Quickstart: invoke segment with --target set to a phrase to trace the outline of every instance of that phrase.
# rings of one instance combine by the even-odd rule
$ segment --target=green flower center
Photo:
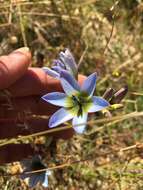
[[[67,97],[67,108],[70,112],[71,113],[74,115],[79,116],[77,117],[84,115],[82,114],[88,112],[88,111],[92,104],[92,100],[86,92],[78,92],[72,95]]]

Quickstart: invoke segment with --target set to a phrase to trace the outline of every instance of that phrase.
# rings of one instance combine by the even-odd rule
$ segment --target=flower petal
[[[106,100],[100,97],[94,96],[93,95],[92,101],[93,99],[93,103],[88,112],[90,113],[99,111],[104,109],[110,105]]]
[[[62,70],[60,76],[61,83],[63,88],[66,93],[66,94],[70,95],[78,91],[80,91],[80,88],[77,82],[74,77],[70,74],[69,73],[69,72]]]
[[[78,68],[77,67],[75,60],[72,54],[69,49],[66,49],[65,52],[61,52],[60,54],[60,58],[63,62],[65,64],[66,68],[71,74],[76,75],[77,73]]]
[[[48,176],[46,174],[42,184],[45,188],[48,187]]]
[[[37,185],[38,182],[41,181],[41,176],[43,180],[43,175],[45,174],[41,173],[43,174],[37,174],[35,173],[34,175],[33,173],[29,179],[29,187],[31,188]]]
[[[47,170],[46,173],[47,176],[51,175],[53,173],[49,170]]]
[[[53,70],[60,74],[61,71],[64,70],[66,69],[64,69],[59,66],[53,66],[52,69]]]
[[[69,113],[66,109],[62,108],[60,109],[54,113],[51,117],[49,121],[49,127],[52,128],[57,126],[73,118],[73,115]]]
[[[84,82],[81,88],[81,90],[86,92],[90,95],[88,96],[92,96],[95,90],[96,84],[96,77],[97,79],[96,73],[94,73],[89,76],[87,78]]]
[[[51,92],[53,93],[49,93],[41,97],[41,98],[47,102],[52,104],[58,106],[66,107],[66,97],[67,97],[65,93],[55,92]]]
[[[56,71],[54,71],[54,70],[47,67],[44,67],[42,68],[44,72],[50,76],[55,78],[59,78],[60,76],[60,74]]]
[[[58,66],[62,68],[62,69],[66,69],[64,64],[61,60],[57,59],[53,60],[52,68],[54,66]]]
[[[45,174],[45,177],[42,184],[45,188],[48,187],[48,176],[51,175],[51,171],[47,170]]]
[[[72,122],[74,130],[78,133],[81,134],[84,132],[86,126],[87,118],[87,113],[86,113],[81,116],[77,117],[77,116],[73,118],[73,121]]]

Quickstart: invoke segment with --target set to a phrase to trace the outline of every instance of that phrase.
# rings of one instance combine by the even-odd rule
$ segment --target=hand
[[[39,98],[45,94],[54,91],[62,91],[62,89],[59,81],[48,76],[44,73],[42,69],[38,68],[34,68],[30,67],[31,59],[31,54],[28,48],[21,48],[17,50],[6,56],[1,56],[0,59],[0,91],[1,89],[0,98],[0,139],[9,138],[15,138],[19,135],[27,135],[42,131],[48,130],[48,120],[38,116],[46,115],[50,115],[54,113],[58,108],[58,107],[46,103]],[[0,148],[0,163],[10,162],[22,159],[29,155],[36,153],[33,147],[29,144],[11,144],[1,147]],[[73,136],[74,133],[73,129],[68,129],[66,130],[50,134],[50,135],[56,139],[60,138],[67,139]],[[80,75],[79,81],[81,84],[85,77]],[[36,117],[32,116],[36,114]]]

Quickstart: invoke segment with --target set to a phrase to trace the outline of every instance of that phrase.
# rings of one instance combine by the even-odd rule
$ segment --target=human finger
[[[60,107],[56,106],[55,106],[42,100],[40,96],[27,96],[25,97],[21,97],[11,98],[10,100],[4,99],[0,99],[0,118],[9,118],[16,117],[19,113],[23,112],[31,114],[40,115],[51,115]]]
[[[38,95],[42,95],[51,92],[58,91],[62,91],[62,88],[60,84],[60,81],[51,77],[46,74],[45,73],[42,69],[38,68],[29,68],[28,70],[22,78],[17,81],[15,81],[17,82],[8,88],[8,89],[12,96],[21,96]],[[79,75],[79,82],[80,84],[84,81],[86,77],[82,75]]]
[[[57,109],[59,107],[55,106],[54,106],[42,100],[41,98],[42,94],[41,96],[37,95],[38,96],[28,95],[30,96],[17,97],[13,97],[9,99],[8,98],[7,96],[3,97],[0,97],[0,116],[3,117],[11,117],[16,116],[19,111],[22,111],[34,114],[42,115],[43,114],[50,115],[54,113]],[[21,88],[20,84],[18,88],[18,85],[16,88],[20,90],[16,90],[15,88],[12,88],[14,94],[15,91],[17,94],[18,95],[24,95],[28,93],[31,93],[31,89],[33,94],[34,93],[39,92],[39,88],[38,90],[37,87],[39,85],[36,85],[35,90],[33,86],[32,85],[33,89],[29,88],[28,91],[24,88]],[[49,91],[62,91],[62,87],[60,86],[60,82],[57,80],[51,78],[48,80],[51,80],[48,90]],[[85,76],[81,75],[79,75],[79,83],[82,84],[85,78]],[[43,89],[43,94],[49,93],[47,92],[44,93],[45,89],[44,87]],[[10,106],[13,108],[9,109],[9,107]],[[42,93],[42,89],[41,87],[41,91]]]
[[[2,147],[0,147],[0,164],[10,163],[15,161],[19,161],[23,159],[38,153],[39,152],[36,152],[34,148],[29,144],[8,144],[10,145],[6,145]]]
[[[1,56],[0,59],[0,89],[4,89],[8,87],[12,84],[22,76],[23,76],[27,69],[30,63],[31,59],[31,55],[28,48],[26,47],[18,49],[10,54],[5,56]]]
[[[49,136],[51,136],[56,140],[60,138],[65,140],[70,138],[73,136],[74,132],[73,128],[68,129],[64,129],[64,125],[61,131],[53,132],[51,132],[49,131],[53,129],[48,128],[48,118],[38,117],[26,117],[28,118],[20,119],[16,118],[8,119],[0,119],[0,127],[1,125],[0,132],[0,139],[9,138],[15,138],[20,135],[28,135],[41,132],[44,131],[48,131],[50,132],[46,134]],[[59,127],[58,125],[57,129]]]

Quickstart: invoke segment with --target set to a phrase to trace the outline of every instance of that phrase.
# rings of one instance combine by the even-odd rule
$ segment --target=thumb
[[[0,59],[0,89],[3,89],[8,87],[9,86],[22,76],[23,76],[29,65],[31,61],[31,54],[29,50],[29,48],[25,47],[18,49],[13,52],[10,54],[6,56],[1,56]]]

